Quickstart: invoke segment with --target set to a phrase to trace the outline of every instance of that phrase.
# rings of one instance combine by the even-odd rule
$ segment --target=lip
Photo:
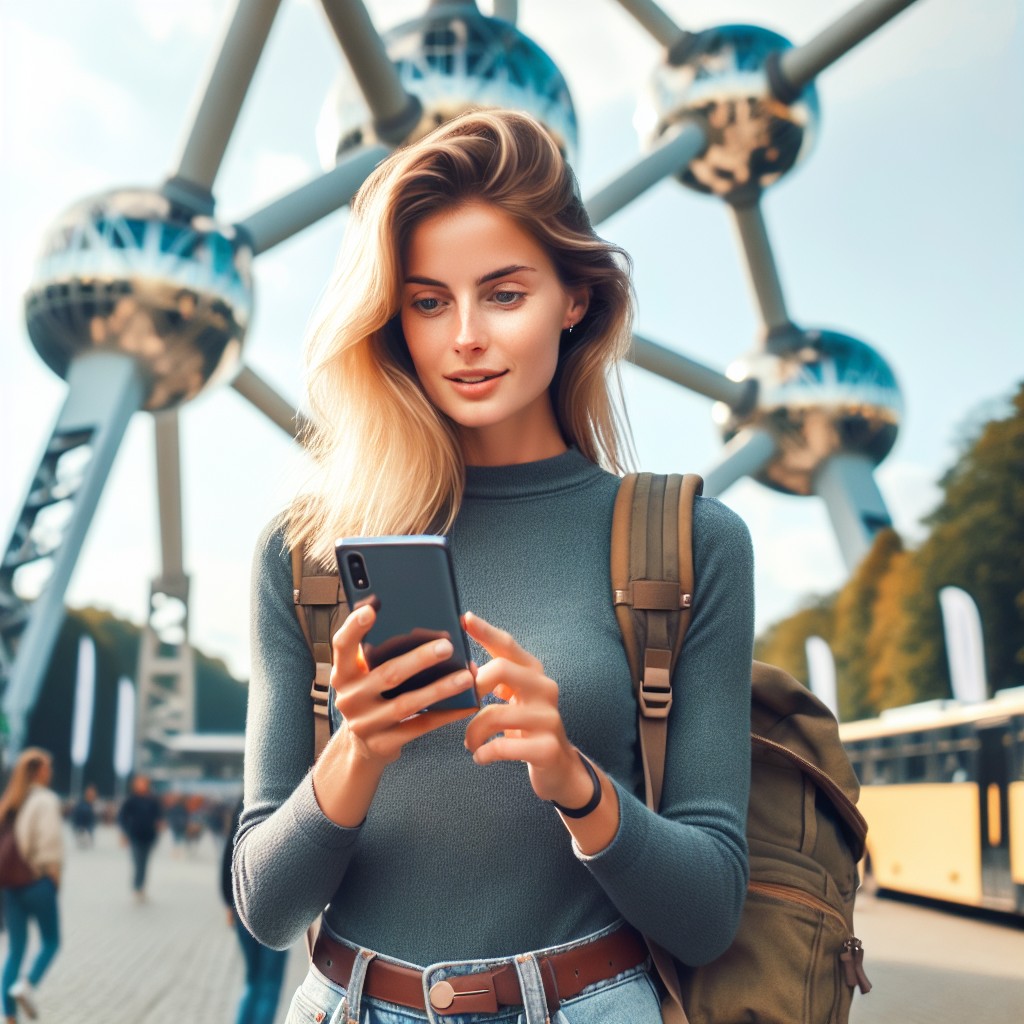
[[[510,371],[506,370],[492,370],[485,367],[471,370],[459,371],[453,374],[443,375],[455,391],[464,397],[477,398],[483,398],[488,396],[497,388],[500,381]]]

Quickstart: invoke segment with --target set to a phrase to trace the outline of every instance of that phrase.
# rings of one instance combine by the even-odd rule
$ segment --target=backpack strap
[[[611,564],[613,601],[637,695],[639,715],[638,723],[648,806],[655,811],[660,804],[667,742],[667,721],[672,702],[672,673],[679,656],[693,611],[692,509],[694,496],[702,492],[703,481],[698,475],[658,475],[645,473],[627,475],[620,486],[613,514]]]
[[[668,715],[672,704],[672,677],[691,618],[693,603],[692,517],[694,496],[701,493],[704,481],[697,475],[657,475],[647,473],[627,475],[622,481],[613,512],[611,563],[613,602],[637,695],[639,732],[647,806],[656,811],[660,805],[666,755]],[[673,958],[665,949],[648,939],[652,960],[668,993],[661,1006],[664,1024],[687,1024],[679,976]]]
[[[350,611],[341,588],[338,574],[325,575],[321,566],[306,558],[302,546],[296,546],[291,553],[293,584],[293,598],[299,623],[316,665],[310,692],[314,724],[314,763],[330,738],[329,702],[333,635]]]

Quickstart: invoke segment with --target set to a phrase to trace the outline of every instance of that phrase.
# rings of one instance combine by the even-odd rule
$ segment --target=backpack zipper
[[[840,912],[822,899],[794,887],[775,883],[751,882],[748,887],[749,892],[803,906],[826,915],[840,923],[845,931],[849,927],[845,918]],[[863,968],[864,949],[861,940],[850,934],[844,941],[839,957],[846,983],[850,988],[859,987],[862,994],[866,994],[873,988]]]

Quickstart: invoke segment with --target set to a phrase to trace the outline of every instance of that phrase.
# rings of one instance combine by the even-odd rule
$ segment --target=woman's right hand
[[[473,674],[468,670],[457,671],[425,686],[389,699],[381,695],[398,686],[419,672],[432,667],[452,656],[452,643],[446,639],[433,640],[370,669],[366,665],[359,647],[376,619],[373,607],[365,606],[351,613],[334,636],[331,680],[336,706],[342,717],[340,732],[352,753],[368,762],[383,766],[397,759],[406,743],[444,725],[473,714],[475,709],[422,711],[432,704],[474,686]]]

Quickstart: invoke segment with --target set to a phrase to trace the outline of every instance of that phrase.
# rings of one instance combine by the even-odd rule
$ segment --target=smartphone
[[[376,620],[362,643],[363,655],[370,668],[432,640],[447,638],[453,645],[453,655],[381,694],[388,699],[418,688],[470,665],[469,646],[461,625],[459,605],[447,538],[433,535],[341,539],[334,545],[343,589],[351,609],[370,603],[376,610]],[[474,687],[431,705],[427,710],[474,708],[480,706]]]

